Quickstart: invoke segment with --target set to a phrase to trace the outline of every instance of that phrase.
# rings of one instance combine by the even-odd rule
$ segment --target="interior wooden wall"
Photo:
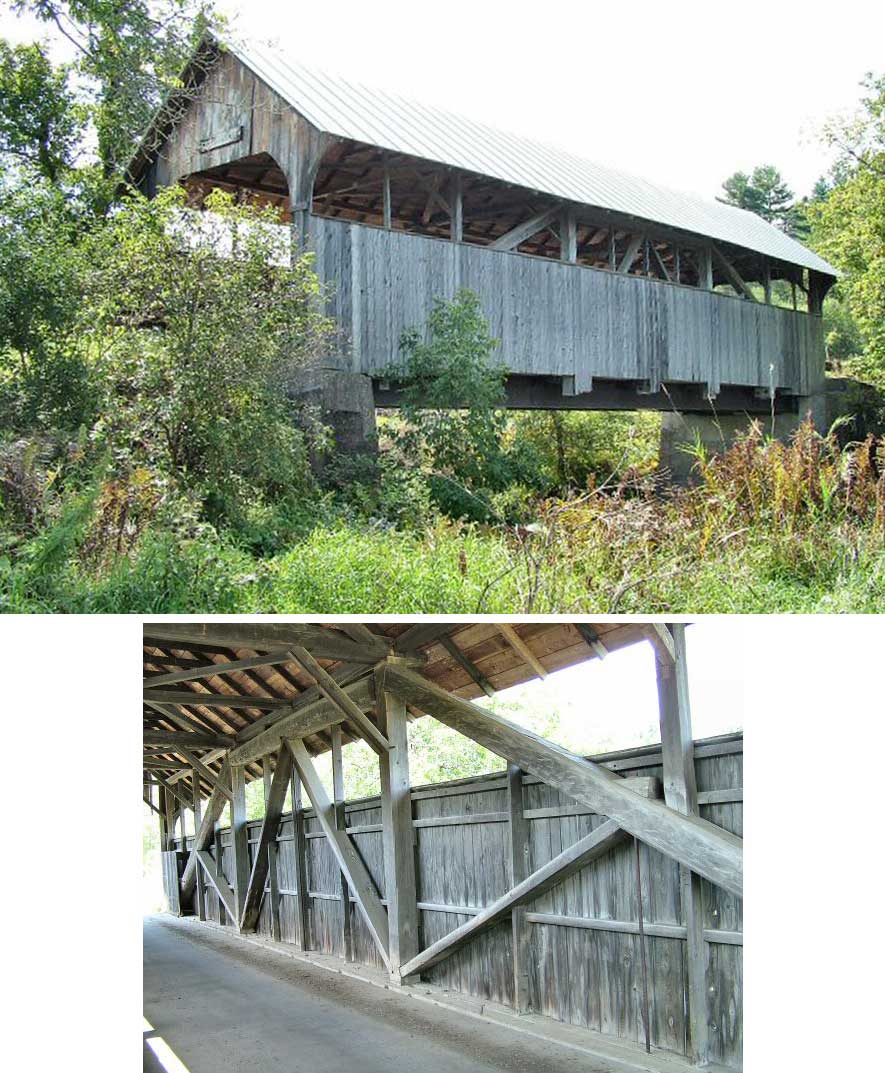
[[[565,1022],[638,1042],[643,1042],[641,958],[634,842],[630,840],[528,906],[530,925],[529,990],[531,1010]],[[506,776],[502,773],[419,788],[412,791],[422,948],[441,937],[509,889],[510,879]],[[646,933],[651,1044],[680,1053],[687,1053],[685,944],[677,863],[641,845],[642,905]],[[704,898],[710,1059],[741,1069],[742,1035],[742,901],[704,880]],[[426,974],[429,981],[451,989],[509,1005],[514,1001],[510,921],[485,933]],[[696,749],[695,764],[702,816],[736,834],[742,835],[742,735],[733,735],[704,741]],[[305,810],[311,950],[343,956],[340,873],[310,808]],[[573,802],[533,777],[523,779],[524,807],[528,813],[533,869],[541,865],[604,821],[597,815],[577,814]],[[378,798],[347,804],[347,828],[366,828],[352,835],[381,895],[385,892]],[[281,940],[294,943],[296,879],[292,817],[286,813],[278,835]],[[598,757],[624,776],[662,776],[659,746]],[[351,902],[355,960],[382,967],[375,946]],[[215,891],[207,891],[207,919],[224,924]],[[264,899],[258,931],[270,935],[268,899]],[[231,850],[222,849],[225,876],[232,878]],[[249,824],[250,843],[257,843],[260,821]],[[221,846],[229,847],[229,831],[221,831]]]

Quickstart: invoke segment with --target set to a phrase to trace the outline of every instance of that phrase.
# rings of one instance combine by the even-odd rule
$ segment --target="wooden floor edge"
[[[333,955],[301,950],[289,943],[280,942],[253,934],[242,934],[213,921],[200,921],[195,917],[158,913],[151,915],[161,920],[197,930],[204,927],[216,931],[229,938],[243,941],[257,947],[388,991],[403,998],[424,1002],[587,1055],[592,1058],[609,1063],[624,1073],[737,1073],[733,1069],[713,1063],[697,1066],[671,1052],[655,1049],[648,1056],[640,1045],[604,1036],[596,1031],[562,1023],[538,1014],[516,1014],[506,1007],[471,996],[451,992],[427,983],[392,988],[386,974],[369,966],[345,962]],[[591,1037],[587,1041],[570,1038],[574,1033]]]

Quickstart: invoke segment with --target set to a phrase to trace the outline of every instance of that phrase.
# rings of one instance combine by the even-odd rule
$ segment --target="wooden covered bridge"
[[[693,1066],[742,1068],[742,738],[738,735],[692,742],[684,626],[581,622],[336,624],[164,623],[144,625],[144,800],[159,814],[167,907],[202,935],[213,932],[199,921],[223,925],[225,933],[327,967],[523,1031],[506,1045],[516,1051],[556,1029],[588,1057],[585,1069],[686,1070]],[[472,700],[640,642],[654,647],[662,745],[581,758],[476,704]],[[507,760],[507,770],[436,785],[412,786],[409,774],[407,721],[425,716],[437,719]],[[364,740],[378,756],[381,796],[347,802],[344,795],[345,743]],[[247,822],[245,786],[263,779],[264,817]],[[181,999],[188,981],[174,979],[174,953],[167,953],[161,991]],[[333,791],[326,791],[313,758],[330,749]],[[476,1063],[468,1068],[518,1068]],[[230,826],[219,823],[229,806]]]
[[[717,414],[802,411],[821,391],[825,363],[820,305],[836,273],[824,260],[752,213],[658,185],[444,112],[294,65],[285,54],[250,43],[222,44],[205,37],[184,77],[185,89],[159,112],[130,167],[130,179],[149,195],[165,184],[183,183],[197,204],[215,187],[279,206],[301,242],[312,248],[338,330],[334,344],[306,385],[339,415],[345,441],[355,443],[374,428],[374,405],[397,405],[398,391],[384,378],[398,358],[402,331],[425,325],[436,298],[452,298],[461,287],[477,293],[509,372],[508,399],[514,407],[663,410]],[[792,292],[792,309],[771,302],[775,281],[786,281]]]

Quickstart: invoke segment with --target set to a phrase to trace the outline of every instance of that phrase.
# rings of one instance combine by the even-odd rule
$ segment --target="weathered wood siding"
[[[461,286],[478,294],[493,335],[501,341],[499,356],[514,374],[573,376],[578,394],[591,390],[593,378],[651,381],[699,383],[716,392],[721,384],[766,388],[772,386],[802,396],[823,371],[822,326],[818,317],[687,287],[534,257],[313,216],[309,246],[315,251],[317,272],[330,289],[328,310],[341,328],[336,344],[357,371],[377,376],[397,360],[402,330],[425,325],[436,298],[451,298]]]
[[[530,1010],[616,1037],[642,1042],[642,967],[639,935],[635,848],[632,839],[528,905]],[[412,794],[422,949],[454,929],[511,887],[506,774],[502,772],[474,779],[417,788]],[[687,1054],[687,987],[678,864],[640,844],[643,916],[646,934],[651,1044]],[[703,881],[707,961],[707,1017],[710,1028],[712,1060],[740,1070],[742,1046],[742,901]],[[512,935],[509,920],[483,934],[425,975],[432,983],[508,1005],[513,1003]],[[733,734],[698,744],[695,765],[702,816],[736,834],[742,835],[742,736]],[[530,839],[530,869],[539,867],[603,822],[533,777],[525,777],[522,786]],[[338,867],[311,810],[306,810],[310,948],[342,956],[342,908]],[[347,805],[347,825],[358,848],[383,899],[385,895],[380,803],[372,799]],[[278,849],[282,941],[294,943],[296,874],[291,815],[281,822]],[[662,776],[659,746],[597,757],[624,776]],[[381,967],[382,963],[355,907],[351,904],[355,959]],[[207,897],[207,919],[220,921],[218,898],[210,887]],[[223,872],[232,879],[228,831],[223,831]],[[264,898],[258,930],[270,936],[269,899]],[[258,842],[260,822],[249,823],[250,848]]]

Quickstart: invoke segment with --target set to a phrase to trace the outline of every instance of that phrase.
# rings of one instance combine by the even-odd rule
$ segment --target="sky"
[[[829,166],[830,158],[817,136],[825,119],[855,109],[864,73],[885,70],[885,5],[865,0],[843,0],[838,6],[773,4],[755,8],[692,2],[579,3],[549,0],[542,6],[451,0],[447,5],[339,0],[333,6],[282,3],[277,0],[218,0],[237,33],[280,44],[293,59],[322,70],[422,100],[682,190],[713,198],[728,174],[764,163],[775,163],[797,195],[805,195]],[[7,13],[0,14],[3,35],[22,42],[49,32],[31,19],[15,19]]]

